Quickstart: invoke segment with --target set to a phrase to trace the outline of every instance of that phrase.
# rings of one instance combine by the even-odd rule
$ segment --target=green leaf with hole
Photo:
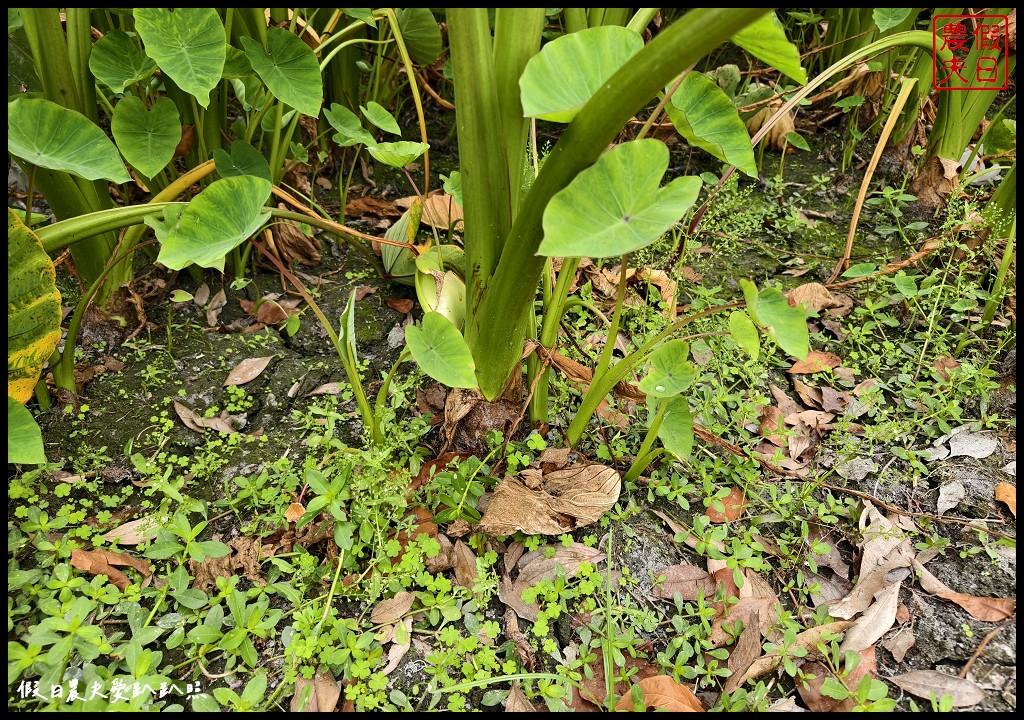
[[[147,178],[152,178],[172,160],[176,148],[181,139],[181,125],[177,108],[171,100],[165,97],[160,97],[149,111],[141,99],[133,95],[128,95],[120,100],[115,107],[111,123],[111,130],[119,149],[128,162]]]
[[[8,400],[8,464],[40,464],[46,462],[45,452],[41,432],[39,427],[29,410],[9,395]]]
[[[384,131],[396,135],[401,135],[401,131],[393,115],[380,104],[370,100],[365,107],[360,106],[360,109],[364,116],[374,125]]]
[[[412,61],[418,65],[428,65],[432,63],[440,56],[443,49],[443,40],[440,28],[430,9],[413,7],[396,10],[396,17],[403,40]]]
[[[740,349],[756,361],[759,355],[760,343],[756,327],[747,314],[741,311],[735,311],[730,314],[729,321],[729,332]]]
[[[304,114],[315,118],[319,115],[323,96],[322,75],[314,51],[295,34],[279,28],[271,27],[267,29],[266,49],[253,38],[246,36],[240,38],[247,57],[253,69],[276,98]]]
[[[157,69],[157,63],[145,54],[132,37],[120,30],[112,30],[96,41],[89,56],[89,69],[95,77],[116,93],[121,93],[131,86],[152,75]]]
[[[61,339],[61,296],[56,287],[53,264],[39,240],[16,213],[9,209],[8,216],[8,395],[23,405],[29,400],[40,377],[42,369]]]
[[[429,145],[425,143],[406,141],[381,143],[367,146],[367,150],[374,159],[392,167],[401,168],[416,160],[429,149]]]
[[[265,156],[244,140],[236,140],[231,144],[230,153],[218,147],[212,154],[217,171],[222,178],[249,175],[261,178],[268,182],[272,182],[269,164]]]
[[[799,49],[789,41],[784,28],[773,10],[745,27],[731,38],[732,42],[803,86],[807,82],[806,72],[801,65]]]
[[[693,421],[687,399],[682,396],[676,396],[663,401],[667,404],[658,432],[658,436],[665,448],[678,458],[683,459],[687,458],[692,450],[694,439]]]
[[[224,27],[216,9],[209,7],[196,8],[178,8],[171,10],[160,8],[138,8],[134,9],[135,27],[143,42],[146,53],[180,89],[195,97],[200,106],[209,107],[209,93],[220,82],[225,62],[227,45]]]
[[[363,144],[369,146],[376,144],[376,140],[369,132],[364,129],[358,116],[348,108],[337,103],[333,103],[329,109],[325,110],[324,116],[332,127],[338,132],[331,139],[340,146],[345,147],[357,144]]]
[[[426,312],[423,318],[422,327],[408,325],[405,329],[407,347],[415,360],[426,374],[443,385],[454,388],[477,388],[474,361],[468,345],[462,335],[448,319],[436,312]]]
[[[651,397],[666,398],[677,395],[692,385],[697,375],[696,367],[688,360],[689,346],[684,340],[675,339],[661,345],[650,355],[650,369],[639,385],[640,389]]]
[[[563,35],[548,43],[528,61],[520,79],[520,87],[524,116],[562,123],[570,122],[595,93],[629,60],[644,47],[643,40],[638,33],[620,26],[601,26]]]
[[[129,182],[130,177],[113,143],[100,128],[79,113],[42,98],[26,98],[20,97],[8,103],[8,152],[32,165],[77,175],[88,180],[105,179],[120,183]]]
[[[672,96],[670,103],[666,105],[666,111],[673,124],[689,145],[704,149],[715,157],[738,168],[749,176],[756,178],[758,173],[749,133],[730,97],[710,79],[700,72],[690,71]]]
[[[906,21],[912,11],[912,8],[874,8],[872,14],[875,24],[879,31],[883,32],[896,27]]]
[[[595,164],[579,173],[570,184],[551,199],[543,215],[544,236],[538,251],[540,255],[570,257],[612,257],[644,247],[657,240],[681,219],[697,198],[702,182],[698,177],[680,177],[663,187],[658,187],[669,163],[669,151],[663,143],[651,138],[621,144],[602,154]]]
[[[809,335],[806,322],[806,315],[802,308],[789,305],[788,299],[776,288],[765,288],[758,294],[757,311],[757,318],[766,331],[785,352],[802,360],[806,359],[809,348]]]
[[[223,272],[225,255],[259,230],[271,215],[264,206],[270,195],[271,183],[251,175],[218,179],[192,200],[163,241],[157,261],[171,269],[180,270],[189,264],[194,264]]]

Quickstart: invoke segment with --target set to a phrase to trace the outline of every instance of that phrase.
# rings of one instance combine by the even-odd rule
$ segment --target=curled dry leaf
[[[180,403],[174,400],[174,408],[179,417],[188,428],[194,431],[202,433],[208,428],[227,433],[234,433],[236,430],[229,416],[224,413],[220,416],[212,418],[206,418],[196,413]]]
[[[540,548],[522,556],[518,561],[519,574],[514,582],[502,582],[499,586],[499,598],[510,607],[524,620],[535,621],[540,611],[536,603],[528,604],[522,600],[522,592],[544,579],[552,579],[561,571],[566,578],[573,577],[578,571],[581,564],[585,562],[597,565],[606,559],[605,553],[598,549],[588,547],[580,543],[574,543],[567,547],[559,544],[552,557],[546,557],[544,548]]]
[[[670,712],[705,712],[700,702],[690,689],[669,676],[653,676],[640,681],[635,686],[641,688],[643,701],[647,709],[663,709]],[[633,711],[633,700],[630,693],[626,693],[615,705],[615,711]]]
[[[305,513],[305,507],[300,503],[295,502],[290,504],[286,511],[284,516],[286,521],[290,523],[297,522]]]
[[[1016,516],[1015,486],[1005,482],[999,482],[995,489],[995,500],[1006,504],[1014,516]]]
[[[193,301],[196,306],[201,308],[205,306],[209,300],[211,295],[210,289],[207,283],[204,282],[197,288],[193,297]]]
[[[957,708],[970,707],[976,705],[985,699],[987,693],[975,683],[967,679],[931,670],[918,670],[887,679],[906,692],[922,698],[939,697],[949,694],[953,699],[953,706]]]
[[[853,627],[848,630],[839,649],[840,654],[850,651],[858,653],[873,645],[878,640],[893,626],[896,616],[900,586],[898,582],[885,587],[875,595],[875,601],[858,619]]]
[[[95,576],[100,575],[106,575],[109,582],[123,591],[132,583],[127,575],[118,570],[113,566],[124,566],[133,567],[147,577],[151,574],[149,562],[121,553],[104,550],[84,550],[76,549],[72,551],[71,563],[73,567]]]
[[[840,620],[806,630],[797,635],[791,647],[798,647],[811,653],[826,634],[841,634],[854,624],[852,621]],[[783,654],[774,651],[755,660],[737,683],[735,687],[740,687],[749,680],[758,678],[772,671],[783,663]]]
[[[412,300],[407,298],[399,299],[386,298],[385,302],[387,306],[403,314],[411,312],[414,304]]]
[[[325,667],[321,665],[312,679],[307,679],[300,676],[296,678],[295,693],[292,699],[290,708],[292,712],[334,712],[341,694],[341,686]],[[303,691],[307,686],[312,686],[312,692],[306,704],[300,709],[299,705]]]
[[[406,617],[395,626],[394,632],[395,636],[394,641],[388,651],[388,663],[380,672],[382,676],[387,676],[397,668],[411,647],[411,636],[413,621],[413,617]]]
[[[454,566],[455,584],[465,587],[471,590],[478,581],[478,572],[475,553],[469,546],[461,540],[457,540],[454,547]]]
[[[529,534],[557,535],[593,523],[617,501],[620,489],[620,475],[614,469],[597,463],[557,470],[542,476],[540,488],[532,489],[521,474],[503,480],[497,487],[479,524],[480,530],[492,536],[509,535],[519,531]]]
[[[224,382],[224,386],[235,386],[245,384],[251,381],[260,375],[267,367],[274,356],[249,358],[242,361],[231,370]]]
[[[207,318],[208,326],[215,327],[218,323],[220,313],[227,303],[226,294],[222,287],[210,300],[207,306]]]
[[[992,434],[984,433],[959,432],[953,435],[948,439],[949,453],[948,457],[961,456],[966,456],[978,459],[983,459],[993,454],[998,447],[998,440]]]
[[[506,701],[505,712],[538,712],[537,708],[532,705],[528,700],[519,685],[518,681],[513,682]]]

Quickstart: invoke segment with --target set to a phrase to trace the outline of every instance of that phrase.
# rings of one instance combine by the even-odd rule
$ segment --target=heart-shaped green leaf
[[[905,21],[911,15],[912,8],[874,8],[872,14],[873,19],[880,32],[884,32],[888,30],[896,27]]]
[[[601,26],[563,35],[548,43],[528,61],[520,80],[520,87],[524,116],[562,123],[570,122],[601,86],[617,72],[631,58],[643,48],[643,40],[638,33],[620,26]]]
[[[356,144],[363,144],[369,146],[376,144],[376,140],[369,132],[364,129],[358,116],[346,107],[334,102],[329,109],[325,110],[324,115],[328,122],[337,132],[331,139],[341,147],[346,147]]]
[[[172,160],[176,148],[181,139],[181,125],[177,108],[169,98],[161,97],[155,102],[151,110],[147,110],[144,102],[133,94],[120,100],[115,107],[111,123],[111,131],[121,152],[128,162],[147,178],[152,178]]]
[[[263,207],[270,195],[271,183],[251,175],[222,178],[213,183],[191,201],[164,240],[157,261],[171,269],[180,270],[191,263],[223,272],[225,255],[258,230],[268,220],[270,213]]]
[[[734,311],[729,318],[729,330],[734,340],[741,349],[754,360],[758,358],[760,345],[757,329],[747,314],[740,311]]]
[[[217,171],[223,177],[250,175],[272,182],[269,164],[265,156],[248,143],[242,140],[236,140],[231,144],[230,155],[227,151],[217,148],[212,154]]]
[[[726,93],[702,73],[691,71],[673,94],[670,102],[666,107],[667,114],[675,127],[691,146],[702,148],[717,158],[736,167],[751,177],[757,177],[757,169],[749,134],[735,106]]]
[[[732,42],[762,61],[778,70],[801,85],[807,84],[807,75],[800,62],[800,53],[796,46],[787,39],[786,31],[773,10],[745,27],[731,38]]]
[[[8,395],[22,405],[29,400],[45,364],[61,339],[61,297],[56,287],[53,264],[39,240],[16,213],[9,208],[8,215]]]
[[[33,165],[75,174],[89,180],[105,179],[120,183],[129,182],[130,177],[113,143],[99,127],[80,114],[50,101],[39,98],[32,99],[20,97],[8,103],[8,151],[13,155]]]
[[[400,141],[396,142],[381,143],[367,146],[367,150],[374,159],[392,167],[401,168],[414,161],[429,149],[429,145],[422,142]]]
[[[267,86],[271,93],[282,102],[296,109],[301,113],[316,118],[320,112],[323,94],[322,77],[315,53],[307,44],[294,34],[280,28],[270,27],[267,31],[267,49],[254,39],[245,35],[240,39],[251,66]]]
[[[416,362],[427,375],[444,385],[454,388],[475,388],[477,384],[473,359],[468,345],[461,334],[451,322],[441,314],[434,312],[424,313],[422,328],[409,324],[405,329],[407,346]]]
[[[8,395],[8,464],[40,464],[46,462],[45,452],[40,428],[28,409],[12,397]]]
[[[657,348],[650,356],[650,372],[640,381],[639,388],[650,396],[664,398],[675,396],[692,385],[697,375],[695,366],[688,361],[689,345],[685,341],[677,339],[665,343]]]
[[[806,359],[809,348],[809,335],[806,322],[806,315],[801,307],[794,307],[790,305],[787,298],[776,288],[765,288],[759,293],[757,308],[758,319],[767,332],[785,352],[802,360]]]
[[[523,117],[562,123],[571,122],[603,84],[643,48],[643,38],[633,31],[619,26],[603,26],[561,36],[550,42],[528,60],[519,81]]]
[[[419,65],[428,65],[434,62],[440,55],[443,49],[443,41],[440,28],[430,9],[413,7],[397,9],[396,16],[400,31],[408,52],[413,62]],[[352,12],[348,8],[345,12]]]
[[[393,115],[377,102],[369,101],[365,107],[361,106],[360,109],[363,114],[372,124],[388,133],[396,135],[401,135],[401,131]]]
[[[702,182],[696,177],[677,178],[664,187],[658,187],[669,163],[669,151],[661,141],[646,139],[621,144],[604,153],[595,164],[578,174],[569,185],[552,198],[543,215],[544,236],[538,251],[539,255],[570,257],[612,257],[641,248],[657,240],[677,222],[697,198]]]
[[[658,436],[665,448],[678,458],[683,459],[688,457],[692,450],[694,438],[693,422],[687,399],[682,396],[677,396],[661,401],[667,403],[661,425],[658,431]]]
[[[122,93],[130,86],[150,76],[157,69],[157,65],[136,43],[131,36],[121,30],[112,30],[96,41],[89,56],[89,67],[94,76],[116,93]]]
[[[224,27],[216,10],[210,7],[195,8],[178,8],[171,10],[160,8],[138,8],[134,9],[135,27],[143,41],[146,54],[157,62],[162,72],[169,76],[179,88],[195,97],[200,106],[209,107],[209,92],[220,82],[225,62],[227,45]]]

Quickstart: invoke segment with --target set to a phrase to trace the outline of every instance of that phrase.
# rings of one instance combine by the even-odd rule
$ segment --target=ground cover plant
[[[363,711],[779,711],[1012,710],[1015,702],[1015,37],[999,47],[1007,88],[959,93],[935,90],[926,71],[960,57],[956,46],[933,50],[935,10],[318,9],[9,10],[9,705],[20,710]],[[964,20],[979,39],[1015,25],[1015,10]],[[969,61],[984,50],[980,40],[961,49]]]

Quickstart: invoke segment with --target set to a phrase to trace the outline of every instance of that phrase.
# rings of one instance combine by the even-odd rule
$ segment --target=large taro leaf
[[[397,9],[396,16],[400,31],[408,52],[413,62],[419,65],[428,65],[434,62],[440,55],[443,49],[443,41],[440,28],[430,9],[413,7]]]
[[[89,57],[89,69],[95,77],[116,93],[123,92],[132,85],[150,76],[157,68],[156,63],[141,50],[131,36],[119,29],[108,32],[94,44]]]
[[[652,353],[650,359],[651,368],[639,385],[640,389],[651,397],[666,398],[677,395],[693,384],[697,374],[695,366],[688,360],[689,344],[678,338],[665,343]]]
[[[381,257],[383,266],[387,274],[388,279],[408,285],[414,285],[417,272],[415,260],[409,247],[387,244],[381,244]],[[420,226],[423,209],[423,203],[418,197],[403,214],[385,233],[385,238],[392,241],[412,244],[415,240]]]
[[[249,175],[221,179],[213,183],[191,201],[178,220],[162,239],[162,245],[157,260],[170,269],[180,270],[191,263],[223,272],[225,255],[258,230],[267,220],[270,214],[264,207],[271,190],[271,184],[262,178]]]
[[[61,299],[55,284],[55,274],[52,263],[38,239],[15,212],[9,209],[8,226],[8,395],[22,404],[28,401],[39,378],[44,365],[60,341]]]
[[[689,145],[702,148],[717,158],[734,166],[749,176],[756,178],[758,173],[749,134],[733,103],[723,90],[702,73],[691,71],[673,94],[666,110],[673,124]]]
[[[213,151],[212,156],[215,162],[216,169],[222,178],[229,177],[251,175],[272,182],[269,164],[265,156],[248,143],[239,139],[231,144],[230,153],[220,148]]]
[[[803,86],[807,81],[806,71],[801,67],[799,49],[787,39],[786,31],[773,10],[745,27],[731,38],[732,42]]]
[[[75,174],[89,180],[105,179],[121,183],[130,181],[130,177],[113,143],[100,128],[79,113],[42,98],[31,99],[19,97],[8,104],[8,152],[33,165]]]
[[[270,27],[267,31],[267,45],[266,49],[252,37],[242,36],[241,41],[252,68],[264,82],[272,94],[282,102],[294,108],[303,114],[315,117],[319,116],[323,94],[322,75],[314,51],[296,35],[280,28]]]
[[[119,101],[115,107],[111,123],[111,130],[118,147],[128,162],[147,178],[152,178],[172,160],[176,148],[181,139],[181,125],[177,109],[172,100],[165,97],[159,98],[150,110],[146,109],[145,103],[137,97],[130,94]]]
[[[401,135],[401,131],[395,118],[388,110],[378,103],[371,101],[365,106],[360,106],[361,112],[372,124],[388,133],[396,135]]]
[[[157,62],[162,72],[171,78],[179,88],[193,96],[202,107],[209,107],[209,92],[220,82],[225,63],[227,45],[224,27],[216,9],[209,7],[170,9],[159,8],[134,8],[135,27],[143,41],[147,55]]]
[[[620,26],[601,26],[564,35],[546,44],[541,51],[529,59],[520,80],[520,86],[524,116],[565,123],[570,122],[602,85],[606,82],[643,47],[643,40],[638,33]]]
[[[474,361],[468,345],[458,330],[446,317],[436,312],[426,312],[423,318],[422,328],[407,324],[405,329],[407,346],[413,357],[425,373],[443,385],[454,388],[473,388],[477,386]]]
[[[809,349],[809,335],[806,322],[806,315],[801,306],[791,306],[785,295],[775,288],[764,288],[759,294],[753,283],[742,278],[740,282],[747,304],[748,314],[785,352],[802,360],[806,359]]]
[[[45,453],[40,429],[29,410],[9,395],[8,400],[8,463],[25,464],[38,464],[46,462]]]
[[[661,401],[667,403],[661,425],[658,431],[658,436],[665,448],[675,456],[682,459],[688,457],[692,449],[694,436],[693,422],[687,399],[683,396],[677,396]]]
[[[742,350],[754,360],[758,358],[760,346],[757,330],[749,316],[741,311],[734,311],[729,318],[729,328],[732,338]]]
[[[567,187],[555,194],[543,215],[544,236],[538,251],[539,255],[570,257],[613,257],[641,248],[657,240],[677,222],[697,198],[702,181],[694,176],[677,178],[664,187],[658,187],[669,163],[669,151],[661,141],[646,139],[621,144],[604,153],[595,164],[578,174]]]

